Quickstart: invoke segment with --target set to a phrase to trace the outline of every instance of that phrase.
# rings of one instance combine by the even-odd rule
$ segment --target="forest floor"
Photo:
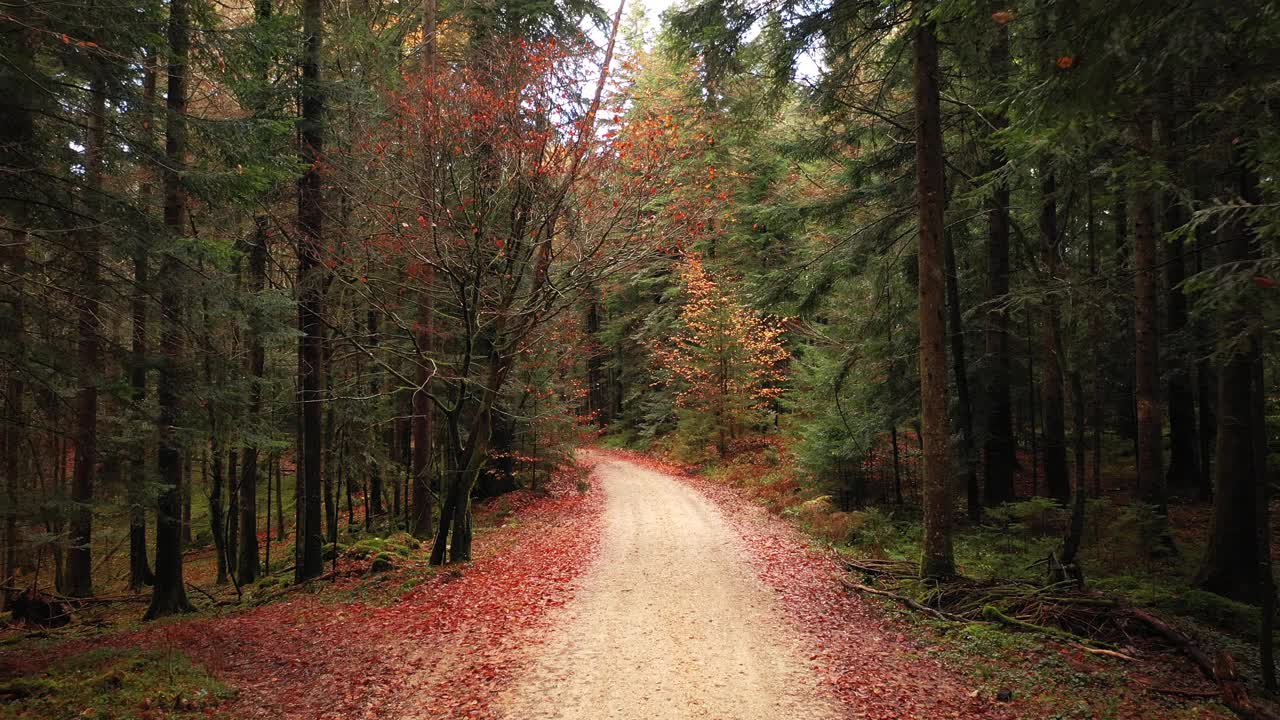
[[[737,488],[680,473],[639,455],[595,451],[582,454],[583,475],[561,475],[543,494],[524,491],[484,506],[475,562],[441,571],[425,566],[425,547],[405,553],[391,570],[376,573],[370,556],[340,552],[337,572],[302,589],[263,597],[261,606],[224,608],[143,626],[54,631],[37,636],[10,637],[0,649],[0,718],[403,718],[409,720],[587,718],[822,718],[901,719],[1076,717],[1054,696],[1020,686],[1007,703],[996,698],[1031,661],[1062,667],[1062,693],[1105,693],[1116,709],[1079,717],[1225,717],[1217,707],[1146,695],[1134,683],[1094,681],[1130,670],[1077,666],[1094,662],[1037,642],[999,663],[907,620],[877,602],[841,590],[839,560]]]

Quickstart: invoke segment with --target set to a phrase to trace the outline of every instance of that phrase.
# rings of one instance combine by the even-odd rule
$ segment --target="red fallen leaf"
[[[997,11],[992,13],[991,17],[995,23],[1002,26],[1007,24],[1012,21],[1013,17],[1012,13],[1008,11]]]
[[[1076,60],[1071,56],[1065,55],[1058,58],[1055,65],[1061,70],[1068,70],[1072,68]]]
[[[1277,283],[1274,279],[1264,276],[1255,276],[1254,281],[1257,286],[1264,289],[1270,289],[1276,287]]]

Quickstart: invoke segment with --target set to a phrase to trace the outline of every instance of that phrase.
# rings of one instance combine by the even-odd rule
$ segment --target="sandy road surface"
[[[713,504],[692,489],[667,476],[611,458],[601,462],[594,481],[602,483],[607,499],[600,556],[580,581],[578,593],[554,621],[551,638],[536,650],[530,669],[503,701],[503,712],[511,720],[664,720],[707,718],[727,720],[792,719],[824,720],[836,716],[819,694],[800,642],[791,634],[769,590],[756,577],[742,556],[744,550]]]

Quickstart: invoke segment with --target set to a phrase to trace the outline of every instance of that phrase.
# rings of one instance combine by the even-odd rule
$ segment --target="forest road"
[[[668,720],[702,718],[725,720],[787,719],[824,720],[837,715],[821,694],[803,649],[771,593],[746,562],[743,545],[712,502],[676,479],[627,462],[604,458],[593,479],[607,494],[600,554],[580,580],[574,599],[554,617],[549,640],[535,649],[530,668],[503,699],[502,712],[510,720]]]

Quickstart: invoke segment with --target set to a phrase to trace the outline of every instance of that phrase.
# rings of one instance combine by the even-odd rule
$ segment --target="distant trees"
[[[678,271],[684,294],[673,336],[654,343],[653,354],[675,395],[675,406],[689,415],[681,420],[686,436],[683,441],[696,451],[711,444],[722,458],[728,453],[731,441],[760,426],[782,392],[787,353],[780,340],[783,330],[779,322],[761,317],[742,305],[723,285],[709,277],[701,257],[690,252],[679,259]]]

